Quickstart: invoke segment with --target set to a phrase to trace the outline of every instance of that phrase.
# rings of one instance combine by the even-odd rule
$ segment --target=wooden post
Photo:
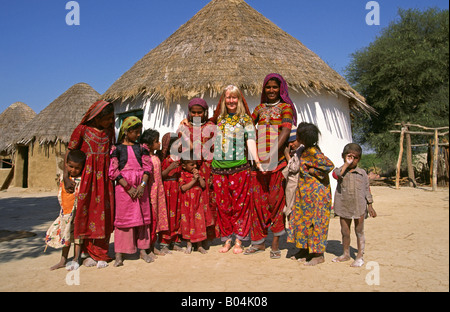
[[[400,187],[400,176],[401,166],[403,151],[403,144],[406,127],[403,126],[401,130],[400,141],[400,147],[399,154],[396,171],[396,189],[399,189]]]
[[[436,128],[435,132],[434,137],[435,140],[434,145],[433,164],[433,170],[432,185],[432,189],[433,191],[437,191],[437,179],[438,171],[439,151],[439,140],[438,131]]]
[[[418,186],[416,184],[413,166],[412,161],[412,153],[411,140],[411,136],[409,132],[409,128],[410,127],[406,126],[406,134],[405,132],[406,138],[406,143],[407,161],[408,173],[409,185],[410,187],[414,187]]]

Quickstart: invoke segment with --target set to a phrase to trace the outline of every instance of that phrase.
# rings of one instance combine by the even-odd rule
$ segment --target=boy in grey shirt
[[[353,267],[361,267],[364,263],[363,257],[365,245],[364,226],[364,220],[369,215],[374,218],[378,216],[372,206],[373,200],[369,186],[369,181],[366,171],[357,167],[362,155],[362,149],[358,144],[350,143],[345,146],[342,155],[345,163],[342,167],[336,168],[333,172],[333,177],[337,179],[338,183],[335,194],[334,207],[334,213],[340,217],[342,240],[344,252],[342,256],[333,259],[333,262],[342,262],[350,260],[350,226],[353,219],[355,226],[355,231],[357,238],[358,253],[355,260],[351,265]]]

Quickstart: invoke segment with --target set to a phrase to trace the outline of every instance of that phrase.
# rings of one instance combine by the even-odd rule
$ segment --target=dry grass
[[[33,111],[29,106],[24,103],[20,102],[16,102],[11,105],[3,112],[0,115],[0,153],[7,155],[12,154],[14,150],[14,139],[23,129],[24,125],[30,121],[36,116],[36,112]]]
[[[43,144],[53,143],[59,141],[67,144],[73,131],[80,122],[83,116],[88,109],[101,95],[89,85],[85,83],[78,83],[70,88],[51,103],[26,125],[21,133],[15,138],[15,142],[19,144],[28,144],[33,141]]]
[[[169,106],[172,101],[185,97],[190,98],[207,94],[215,98],[227,84],[235,84],[247,93],[253,95],[261,93],[263,81],[266,75],[273,72],[280,73],[287,81],[290,88],[309,95],[325,92],[342,95],[347,98],[352,109],[373,112],[372,108],[365,103],[365,99],[349,86],[345,80],[314,53],[293,37],[285,32],[242,0],[213,0],[161,44],[146,55],[124,74],[103,94],[102,98],[109,101],[123,101],[141,96],[157,100],[164,99]]]

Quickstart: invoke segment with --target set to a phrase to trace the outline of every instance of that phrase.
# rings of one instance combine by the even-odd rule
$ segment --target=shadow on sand
[[[14,260],[19,260],[28,257],[37,257],[44,254],[45,243],[44,242],[45,234],[49,226],[57,217],[59,213],[59,204],[56,196],[48,197],[33,197],[21,198],[17,197],[5,198],[0,198],[0,263],[8,262]],[[47,253],[58,251],[48,247]]]

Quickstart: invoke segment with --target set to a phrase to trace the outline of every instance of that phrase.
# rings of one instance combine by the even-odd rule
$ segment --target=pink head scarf
[[[291,107],[293,112],[293,124],[296,125],[297,123],[297,112],[295,106],[293,102],[289,96],[288,90],[288,86],[286,81],[280,74],[274,73],[270,73],[272,74],[267,75],[264,81],[262,94],[261,97],[261,103],[267,103],[267,98],[264,89],[269,80],[274,79],[278,80],[280,83],[280,96],[281,100],[285,103],[290,104]]]

